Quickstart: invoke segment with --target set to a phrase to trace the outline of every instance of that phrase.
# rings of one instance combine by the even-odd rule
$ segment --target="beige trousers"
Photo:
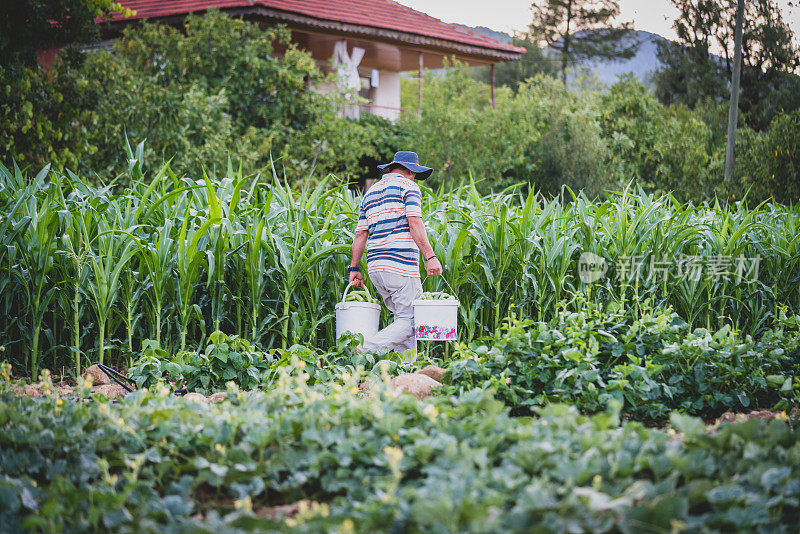
[[[395,318],[393,322],[370,338],[365,340],[363,348],[367,350],[380,350],[385,349],[401,352],[417,349],[414,328],[414,322],[413,301],[422,294],[422,285],[419,277],[404,276],[386,271],[377,271],[370,274],[370,280],[383,299],[386,306]],[[410,363],[416,359],[409,357],[405,363]]]

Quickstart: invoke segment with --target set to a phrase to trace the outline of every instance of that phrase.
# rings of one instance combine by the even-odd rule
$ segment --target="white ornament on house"
[[[335,43],[334,50],[334,63],[340,83],[346,88],[356,92],[360,90],[361,84],[358,67],[365,54],[365,49],[358,47],[353,47],[352,53],[348,55],[347,46],[347,42],[343,40]]]

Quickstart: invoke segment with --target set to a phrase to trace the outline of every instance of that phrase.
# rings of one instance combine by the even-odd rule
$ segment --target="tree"
[[[17,0],[6,4],[0,13],[0,65],[18,64],[31,65],[35,64],[37,50],[45,50],[68,43],[86,43],[95,40],[99,35],[96,18],[107,15],[113,11],[131,13],[118,3],[111,0]]]
[[[506,86],[516,90],[524,81],[539,75],[553,76],[559,71],[554,60],[548,56],[538,43],[533,40],[529,34],[513,37],[512,44],[527,49],[519,60],[500,63],[495,66],[495,81],[498,86]],[[490,71],[488,67],[477,67],[472,70],[476,79],[488,83],[490,79]]]
[[[745,127],[741,140],[737,142],[737,173],[746,179],[745,191],[750,187],[749,198],[753,203],[770,198],[777,201],[796,205],[800,204],[800,108],[789,113],[779,112],[766,130],[757,133]]]
[[[317,74],[313,58],[291,45],[281,57],[272,55],[274,42],[289,45],[289,32],[281,27],[266,28],[211,10],[203,16],[188,16],[181,30],[169,25],[149,24],[127,30],[111,49],[92,51],[72,76],[85,80],[79,105],[93,114],[90,139],[95,149],[83,159],[82,165],[111,173],[125,162],[120,149],[126,136],[135,143],[146,139],[145,156],[150,164],[157,165],[161,160],[175,157],[174,169],[200,176],[202,166],[224,165],[229,155],[241,161],[248,171],[269,162],[270,154],[277,155],[281,144],[316,120],[316,104],[322,101],[308,89],[305,79]]]
[[[676,43],[666,42],[660,44],[658,55],[662,67],[654,78],[657,94],[663,103],[681,103],[692,106],[707,98],[723,101],[729,97],[728,81],[732,75],[735,15],[737,0],[671,0],[680,12],[674,24],[678,39]],[[782,94],[782,103],[795,103],[794,90],[797,70],[800,65],[800,51],[793,41],[794,33],[782,18],[780,9],[775,0],[747,0],[742,45],[741,96],[740,108],[750,124],[759,129],[766,127],[779,108],[774,105],[765,105],[776,91]]]
[[[78,104],[82,81],[66,69],[53,70],[45,73],[38,65],[28,66],[14,64],[0,67],[0,158],[14,158],[19,165],[40,168],[49,163],[56,168],[68,167],[75,168],[84,152],[90,149],[88,142],[91,114],[80,109]],[[57,64],[74,66],[80,64],[83,59],[75,48],[61,52]],[[11,164],[7,159],[4,164]]]
[[[599,58],[610,60],[631,58],[635,54],[639,44],[636,39],[627,39],[633,26],[629,23],[612,26],[612,20],[619,16],[620,10],[618,0],[541,0],[532,5],[534,17],[529,29],[531,35],[554,50],[561,57],[561,71],[562,81],[565,85],[567,68],[571,63],[577,63],[589,58]]]
[[[684,107],[664,107],[648,88],[639,80],[627,74],[620,81],[601,93],[597,108],[604,138],[610,140],[612,155],[610,160],[620,188],[633,177],[646,191],[661,193],[671,191],[681,202],[711,197],[714,193],[724,198],[727,193],[719,188],[724,160],[724,118],[722,127],[723,135],[715,139],[714,134],[698,114]]]
[[[37,51],[50,49],[68,43],[81,44],[91,42],[99,36],[97,17],[107,15],[112,11],[130,12],[111,0],[18,0],[5,3],[0,13],[0,154],[14,155],[19,164],[41,166],[50,163],[58,167],[75,165],[81,153],[87,149],[85,120],[87,116],[75,108],[75,97],[80,81],[57,73],[47,73],[37,64]],[[60,53],[62,64],[76,65],[82,61],[82,55],[76,46]]]

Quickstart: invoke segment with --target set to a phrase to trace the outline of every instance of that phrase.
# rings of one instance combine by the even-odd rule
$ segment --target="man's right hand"
[[[441,264],[438,259],[439,258],[434,257],[426,263],[426,270],[428,276],[439,276],[443,273],[443,268]]]
[[[349,273],[349,284],[354,287],[363,287],[363,278],[362,274],[358,271],[354,271]]]

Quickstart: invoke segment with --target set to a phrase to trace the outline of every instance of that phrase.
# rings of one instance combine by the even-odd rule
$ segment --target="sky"
[[[396,0],[402,4],[450,23],[459,23],[471,26],[485,26],[495,30],[511,33],[526,30],[532,18],[530,8],[532,1],[526,0]],[[674,40],[675,34],[671,24],[677,15],[677,11],[669,0],[620,0],[621,17],[620,21],[625,22],[632,21],[635,29],[647,31],[661,35]],[[782,10],[785,21],[790,25],[796,36],[800,36],[800,8],[789,8],[790,0],[777,0]]]

